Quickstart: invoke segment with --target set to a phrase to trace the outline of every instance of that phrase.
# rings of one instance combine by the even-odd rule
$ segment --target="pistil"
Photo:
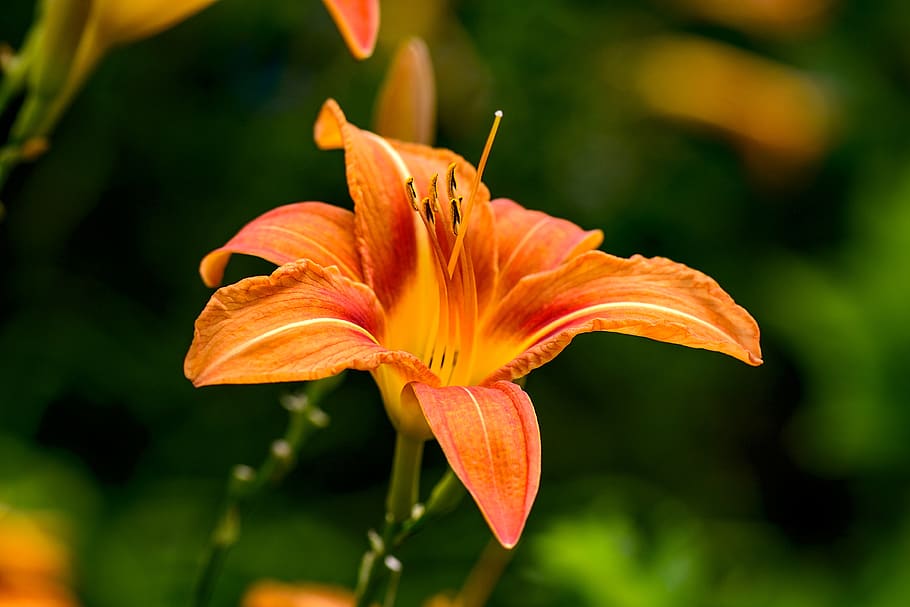
[[[460,219],[467,225],[469,221],[474,199],[479,188],[487,160],[497,131],[503,115],[502,111],[497,110],[494,115],[494,120],[483,150],[471,188],[467,203],[462,211],[459,215]],[[451,278],[454,272],[455,265],[462,249],[465,232],[464,230],[460,233],[453,224],[453,229],[457,237],[453,246],[447,267],[448,275]],[[454,171],[451,174],[451,181],[454,187]],[[453,216],[455,206],[453,204]]]

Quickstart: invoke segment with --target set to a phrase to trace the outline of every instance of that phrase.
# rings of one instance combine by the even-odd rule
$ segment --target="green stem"
[[[289,423],[283,438],[273,441],[268,455],[258,470],[240,464],[233,469],[228,482],[224,506],[212,533],[211,540],[196,590],[195,605],[201,607],[208,604],[218,576],[222,568],[227,553],[239,538],[242,515],[249,502],[268,486],[276,484],[293,468],[300,449],[308,437],[317,430],[327,426],[330,418],[316,405],[319,400],[339,383],[340,376],[310,383],[303,394],[284,397],[281,404],[289,411]]]
[[[30,29],[20,50],[10,59],[8,64],[3,71],[3,78],[0,82],[0,115],[4,112],[7,106],[23,89],[25,85],[28,71],[36,48],[39,42],[40,34],[40,21],[36,21]]]
[[[386,524],[398,525],[411,518],[412,510],[417,501],[419,489],[419,478],[424,444],[423,440],[415,440],[399,432],[396,441],[394,458],[389,490],[386,502]]]
[[[396,542],[402,529],[414,517],[419,489],[419,480],[424,444],[423,440],[416,440],[402,433],[397,433],[396,442],[389,488],[386,501],[386,510],[384,530],[382,536],[372,531],[368,535],[370,542],[370,547],[363,557],[358,577],[355,607],[366,607],[372,603],[382,584],[392,573],[395,577],[400,576],[400,563],[389,555],[389,551],[397,546]],[[389,587],[391,594],[387,593],[386,602],[394,601],[394,589]],[[397,564],[392,568],[391,563]]]

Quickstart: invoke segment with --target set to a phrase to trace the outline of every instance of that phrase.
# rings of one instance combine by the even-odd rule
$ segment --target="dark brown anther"
[[[430,182],[429,193],[429,197],[432,203],[433,211],[438,213],[440,209],[438,201],[438,188],[437,190],[438,173],[432,176]]]
[[[460,205],[462,199],[460,196],[458,199],[452,198],[451,200],[453,232],[457,236],[458,234],[459,226],[462,220],[461,216]]]
[[[414,211],[419,211],[418,204],[418,200],[419,200],[414,181],[415,181],[413,177],[409,177],[405,183],[406,191],[409,198],[410,203]]]
[[[456,163],[453,162],[448,166],[446,178],[447,195],[450,200],[456,198],[455,191],[457,187],[455,177]]]

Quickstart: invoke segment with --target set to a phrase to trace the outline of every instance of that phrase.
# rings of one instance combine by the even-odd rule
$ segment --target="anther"
[[[455,177],[456,164],[457,163],[453,162],[448,166],[446,178],[447,195],[450,200],[456,198],[455,191],[457,187]]]
[[[429,196],[434,212],[439,212],[438,195],[437,185],[438,177],[438,173],[433,175],[430,181]]]
[[[408,197],[411,205],[414,211],[419,211],[418,204],[418,200],[419,200],[415,185],[415,181],[413,177],[410,177],[406,180],[405,185]]]
[[[461,197],[451,199],[452,216],[452,227],[454,235],[458,236],[459,229],[462,219],[461,217],[460,204],[462,201],[462,197]]]
[[[429,197],[425,197],[422,202],[423,202],[424,213],[427,220],[430,224],[435,224],[435,217],[434,210],[431,204],[431,201]]]

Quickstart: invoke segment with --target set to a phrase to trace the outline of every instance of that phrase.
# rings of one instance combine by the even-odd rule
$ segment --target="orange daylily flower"
[[[315,201],[282,206],[253,220],[225,245],[205,256],[199,269],[206,284],[216,286],[232,253],[252,254],[281,265],[272,275],[249,278],[218,290],[198,318],[184,373],[196,385],[316,380],[349,368],[371,371],[396,430],[415,439],[436,438],[455,473],[469,490],[499,541],[509,548],[517,542],[537,492],[540,473],[540,440],[536,416],[528,395],[512,381],[553,359],[577,334],[593,331],[613,331],[722,352],[753,365],[761,364],[758,327],[752,317],[706,275],[664,258],[620,258],[594,250],[602,241],[601,231],[585,231],[570,222],[526,209],[507,199],[492,200],[480,178],[490,143],[489,139],[478,170],[452,151],[381,138],[348,122],[338,105],[329,99],[314,125],[316,142],[323,149],[344,148],[353,212]]]

